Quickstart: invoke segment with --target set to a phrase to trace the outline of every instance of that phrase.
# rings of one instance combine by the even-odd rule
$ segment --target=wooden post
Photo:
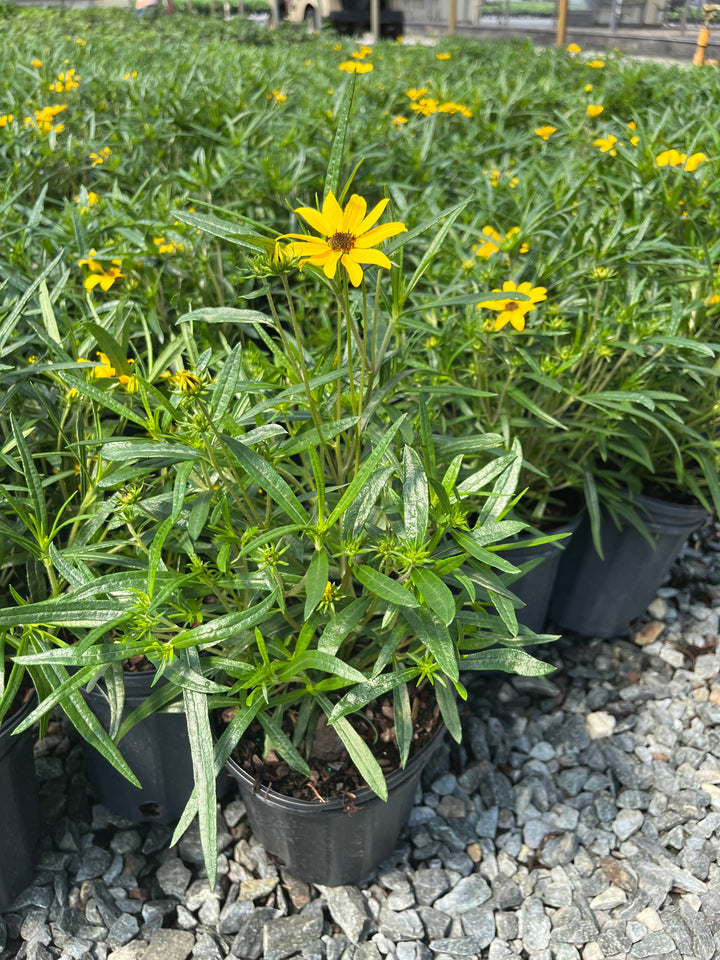
[[[456,32],[457,14],[457,0],[449,0],[448,7],[448,35],[453,36]]]
[[[371,0],[370,7],[371,20],[370,25],[372,37],[375,42],[379,41],[380,37],[380,0]]]
[[[569,0],[558,0],[558,8],[557,12],[558,18],[557,24],[556,47],[562,47],[566,44],[567,23],[567,19]]]

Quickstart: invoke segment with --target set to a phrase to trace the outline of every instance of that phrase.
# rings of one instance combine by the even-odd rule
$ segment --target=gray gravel
[[[198,836],[192,832],[175,848],[167,848],[171,828],[160,825],[134,825],[112,815],[89,797],[81,750],[57,720],[36,751],[45,832],[35,881],[0,919],[0,960],[218,960],[227,956],[249,960],[447,960],[451,958],[558,960],[636,960],[711,960],[720,955],[720,653],[716,648],[720,607],[720,541],[714,537],[685,550],[670,579],[628,637],[609,640],[566,637],[541,651],[559,667],[550,679],[476,677],[464,712],[465,738],[461,747],[446,743],[435,754],[419,789],[409,826],[393,856],[363,885],[332,888],[303,884],[277,868],[251,836],[242,803],[235,795],[222,807],[218,886],[210,891],[200,863]]]

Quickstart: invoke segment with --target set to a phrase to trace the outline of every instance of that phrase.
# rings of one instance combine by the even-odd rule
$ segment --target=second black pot
[[[0,726],[0,911],[8,909],[16,897],[32,880],[39,828],[37,790],[33,752],[34,733],[29,729],[16,736],[12,735],[14,730],[36,705],[34,697]]]
[[[404,770],[398,770],[387,777],[389,800],[383,801],[367,787],[360,789],[350,804],[339,798],[315,803],[287,797],[263,785],[257,787],[252,777],[231,758],[226,766],[237,781],[253,833],[266,850],[281,860],[293,877],[300,880],[332,886],[361,882],[375,867],[392,853],[402,829],[408,820],[423,769],[444,736],[445,728],[442,724],[428,743],[410,759]]]
[[[561,558],[550,605],[550,616],[561,628],[584,635],[606,638],[624,634],[632,620],[642,614],[653,599],[688,537],[706,521],[707,513],[702,506],[679,504],[639,495],[632,498],[653,539],[654,547],[633,526],[625,525],[618,528],[607,515],[603,515],[601,533],[604,559],[600,558],[593,544],[589,516],[585,516]]]
[[[136,788],[119,773],[91,746],[83,742],[89,778],[94,794],[106,808],[134,822],[172,822],[180,817],[194,786],[192,761],[184,713],[157,713],[149,716],[136,725],[120,742],[119,749],[142,785],[141,789]],[[126,672],[124,676],[126,694],[123,720],[150,695],[155,671]],[[107,730],[110,722],[110,706],[102,686],[82,691],[89,707]]]

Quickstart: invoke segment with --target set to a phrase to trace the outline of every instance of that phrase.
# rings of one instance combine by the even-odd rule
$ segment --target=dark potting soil
[[[264,731],[257,721],[253,722],[233,753],[233,759],[255,780],[256,790],[266,785],[287,797],[313,802],[323,801],[337,797],[345,799],[350,807],[358,790],[367,786],[337,734],[321,715],[314,733],[311,756],[307,760],[311,773],[310,779],[291,767],[273,750],[263,758]],[[400,757],[396,739],[392,695],[385,695],[367,705],[362,712],[348,716],[348,720],[367,744],[386,776],[400,768]],[[425,687],[415,693],[417,709],[410,752],[411,757],[430,740],[442,721],[431,687]],[[295,714],[287,710],[283,730],[292,740]]]

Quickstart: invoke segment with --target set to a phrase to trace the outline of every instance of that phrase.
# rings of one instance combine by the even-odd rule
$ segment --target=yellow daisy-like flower
[[[118,381],[125,386],[127,393],[136,393],[139,389],[139,385],[137,377],[134,375],[128,375],[122,374],[117,377]]]
[[[447,53],[437,53],[435,58],[441,61],[448,60],[451,58],[451,54]]]
[[[126,72],[123,76],[123,80],[135,80],[137,77],[137,72],[138,71],[134,70],[130,72]]]
[[[157,246],[159,254],[171,254],[177,251],[182,251],[184,248],[183,243],[172,240],[173,239],[162,236],[153,239],[153,243]]]
[[[177,388],[181,393],[194,393],[201,385],[201,378],[187,370],[182,369],[171,375],[169,379]]]
[[[54,124],[54,119],[58,114],[66,109],[67,105],[56,105],[43,108],[34,112],[34,118],[26,117],[24,121],[25,125],[36,125],[41,133],[49,133],[52,131],[58,133],[65,129],[64,124]]]
[[[692,172],[696,170],[699,164],[708,160],[707,156],[703,153],[699,152],[688,157],[683,168],[688,172]]]
[[[581,52],[581,47],[574,43],[570,43],[566,48],[569,53],[577,54]]]
[[[594,89],[592,84],[589,83],[585,85],[584,90],[586,93],[590,93]]]
[[[31,61],[31,66],[37,69],[42,68],[43,64],[42,60],[36,58],[32,60]]]
[[[426,88],[412,88],[406,91],[406,95],[413,101],[418,100],[423,97],[427,90]]]
[[[597,59],[599,60],[595,60],[589,61],[587,65],[592,68],[599,69],[604,68],[604,61]]]
[[[549,125],[545,125],[535,129],[534,131],[542,140],[547,141],[552,134],[556,132],[556,128]]]
[[[397,115],[392,117],[392,121],[396,128],[400,128],[408,122],[407,118],[401,115]]]
[[[277,103],[281,103],[287,101],[287,95],[282,91],[275,89],[268,95],[268,99],[270,99]]]
[[[474,248],[477,257],[487,259],[498,251],[503,240],[497,230],[490,225],[487,225],[481,230],[483,242]]]
[[[422,98],[411,104],[411,109],[425,116],[429,116],[436,112],[438,108],[438,101],[432,98]]]
[[[720,304],[720,293],[714,293],[707,298],[705,302],[708,306]]]
[[[358,50],[351,53],[351,56],[356,59],[361,60],[365,59],[368,55],[372,53],[372,48],[365,45],[362,45]]]
[[[72,91],[79,88],[81,78],[77,76],[75,69],[70,69],[66,72],[61,72],[58,76],[58,80],[49,87],[50,91],[59,93]]]
[[[373,67],[372,63],[351,61],[345,61],[339,65],[339,69],[351,73],[363,74],[372,71]]]
[[[495,319],[494,326],[495,331],[502,329],[509,321],[517,332],[522,332],[525,327],[525,315],[536,309],[536,304],[547,299],[545,287],[532,287],[531,282],[523,282],[517,287],[513,281],[504,281],[502,291],[498,289],[493,290],[494,293],[521,293],[530,298],[518,300],[511,298],[493,301],[483,301],[477,305],[477,309],[489,309],[499,311],[499,316]]]
[[[77,38],[74,42],[78,45],[83,46],[87,45],[87,41],[81,38]]]
[[[86,214],[89,210],[89,208],[99,203],[100,197],[97,193],[90,191],[87,194],[87,206],[82,206],[80,209],[81,214]],[[74,197],[75,203],[80,204],[82,199],[79,195]]]
[[[328,278],[333,279],[339,262],[345,267],[351,283],[357,287],[363,279],[363,265],[372,264],[389,269],[392,264],[385,254],[378,250],[370,249],[386,239],[407,231],[406,226],[400,222],[392,222],[379,226],[374,226],[386,208],[389,199],[382,200],[368,213],[365,199],[356,194],[352,195],[343,211],[331,191],[324,200],[321,211],[306,206],[294,210],[315,230],[323,236],[317,237],[301,234],[288,234],[287,237],[297,242],[290,244],[292,255],[301,258],[300,268],[306,263],[320,267]]]
[[[610,153],[611,156],[617,156],[617,151],[613,146],[618,142],[616,137],[609,133],[608,136],[604,138],[599,138],[593,141],[593,145],[599,147],[602,153]]]
[[[459,113],[463,116],[468,117],[472,117],[472,112],[467,108],[464,105],[452,102],[441,103],[437,108],[437,112],[449,114],[454,114]]]
[[[595,105],[589,104],[586,108],[588,117],[593,118],[597,117],[603,112],[604,108],[602,105]]]
[[[110,156],[112,151],[109,147],[105,147],[97,153],[91,153],[88,158],[93,162],[91,163],[92,167],[103,164],[109,155]]]
[[[115,370],[106,354],[98,351],[96,354],[99,359],[100,363],[95,366],[92,371],[92,376],[97,379],[112,378],[115,376]]]
[[[111,268],[107,270],[97,261],[94,258],[95,251],[91,250],[87,259],[81,259],[78,263],[79,266],[87,266],[91,272],[84,282],[85,289],[89,291],[99,284],[103,291],[108,291],[113,285],[117,279],[127,276],[121,272],[120,268],[122,264],[122,259],[113,259]]]
[[[658,167],[670,166],[674,167],[683,165],[686,159],[686,155],[673,148],[662,152],[656,156],[656,163]]]
[[[6,115],[0,115],[0,129],[14,122],[14,117],[11,113]]]

